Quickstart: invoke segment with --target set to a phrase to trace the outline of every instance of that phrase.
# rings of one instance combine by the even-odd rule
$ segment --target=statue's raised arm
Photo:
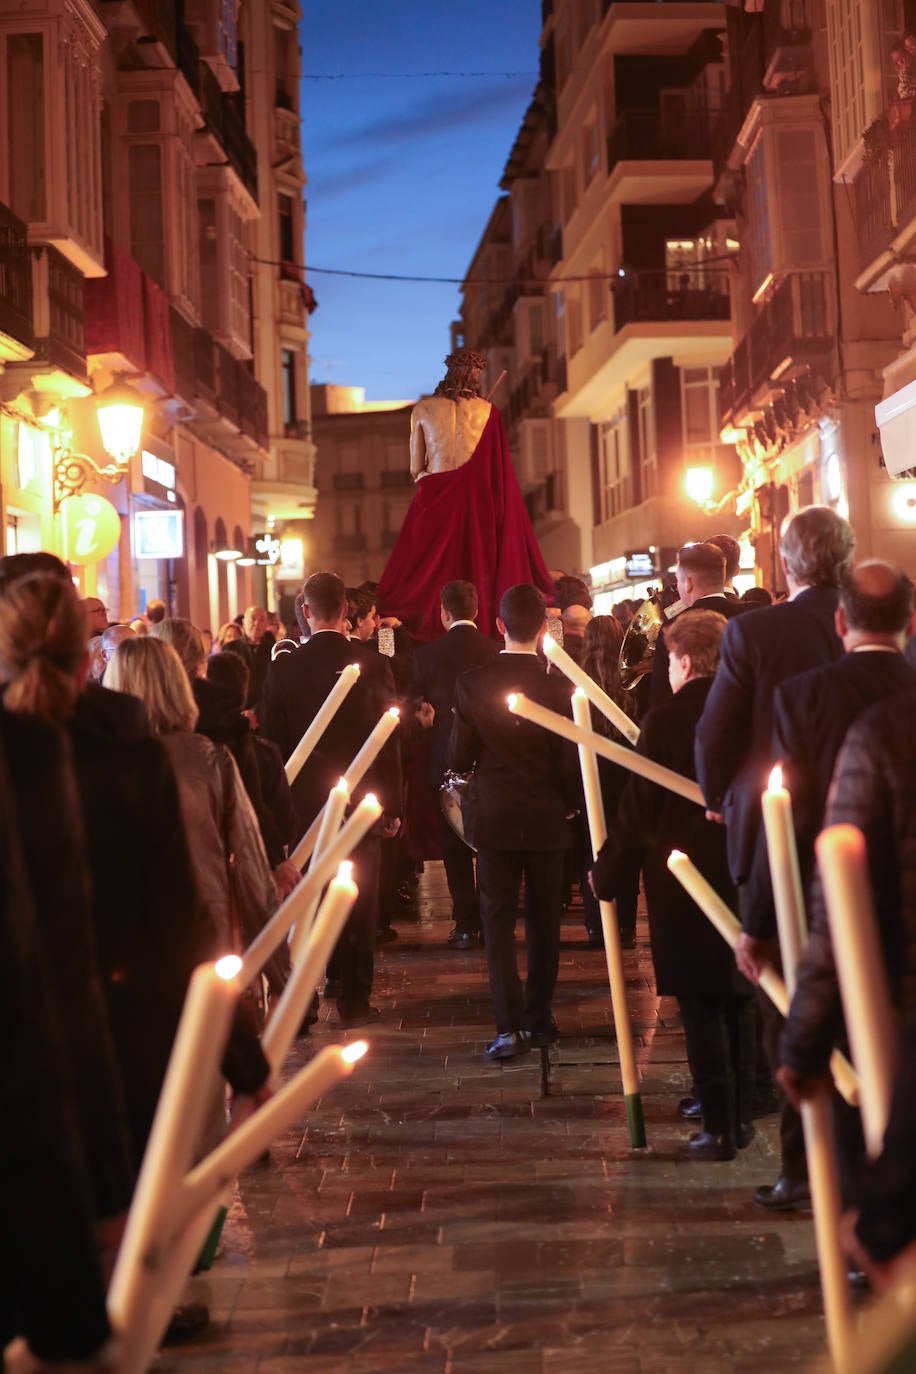
[[[412,408],[410,432],[410,468],[415,481],[430,473],[440,473],[454,470],[468,461],[476,450],[492,408],[490,403],[479,395],[480,376],[487,362],[486,355],[468,350],[462,350],[449,355],[446,360],[447,373],[432,397],[425,398]]]

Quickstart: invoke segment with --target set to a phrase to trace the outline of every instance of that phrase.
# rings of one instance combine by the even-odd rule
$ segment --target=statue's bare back
[[[430,396],[418,402],[411,411],[410,462],[412,476],[417,480],[428,474],[452,471],[467,462],[475,451],[491,411],[491,403],[480,397],[460,397],[454,400],[446,396]]]

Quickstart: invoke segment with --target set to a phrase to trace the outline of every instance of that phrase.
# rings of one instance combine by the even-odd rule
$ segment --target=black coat
[[[510,713],[505,701],[510,692],[520,693],[558,713],[571,717],[571,686],[558,675],[548,675],[545,667],[534,654],[501,653],[483,665],[460,675],[456,682],[454,719],[447,757],[448,766],[462,773],[475,769],[468,796],[471,837],[478,848],[518,851],[558,851],[568,848],[571,836],[565,817],[581,804],[576,748],[553,733]]]
[[[906,1018],[916,1013],[916,728],[916,691],[910,691],[872,706],[850,728],[837,760],[833,784],[824,825],[851,824],[864,833],[879,933],[893,1000]],[[803,1074],[815,1073],[826,1066],[831,1047],[842,1034],[842,1014],[832,945],[820,879],[816,876],[812,888],[808,945],[799,966],[796,991],[780,1044],[780,1059]]]
[[[654,707],[671,698],[672,694],[668,674],[668,652],[665,641],[665,630],[664,625],[660,631],[655,645],[649,694],[649,706]],[[745,612],[748,608],[735,598],[724,595],[709,595],[698,598],[691,606],[684,609],[675,619],[694,610],[710,610],[720,614],[729,619]]]
[[[656,984],[659,995],[719,998],[751,992],[750,987],[738,973],[731,949],[666,866],[671,849],[684,851],[732,910],[735,906],[735,892],[728,872],[723,827],[705,819],[703,808],[632,773],[615,816],[608,816],[609,838],[598,857],[593,872],[599,898],[613,900],[622,860],[627,851],[645,845],[644,876]],[[692,679],[666,702],[650,710],[643,721],[636,752],[689,777],[694,777],[693,742],[695,728],[710,691],[711,679]]]
[[[277,745],[286,762],[347,664],[358,663],[361,673],[291,787],[301,830],[310,824],[384,712],[395,704],[395,686],[388,660],[375,650],[333,631],[314,632],[306,643],[293,652],[279,656],[268,669],[260,705],[261,733]],[[373,791],[389,817],[400,817],[402,784],[399,739],[396,731],[356,791],[353,800]]]
[[[410,691],[411,697],[429,702],[434,707],[435,719],[431,730],[429,776],[430,785],[438,786],[446,770],[446,756],[452,728],[452,712],[457,678],[463,672],[482,665],[497,655],[498,646],[471,624],[457,624],[439,639],[417,646],[413,658],[413,674]]]
[[[696,732],[697,777],[709,808],[726,816],[729,866],[734,882],[745,883],[750,876],[761,815],[760,800],[772,763],[773,700],[777,685],[801,672],[839,658],[844,649],[833,625],[839,595],[835,588],[807,588],[792,601],[747,611],[729,620],[723,638],[718,669]]]

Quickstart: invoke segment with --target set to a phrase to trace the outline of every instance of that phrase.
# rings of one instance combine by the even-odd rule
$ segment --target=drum
[[[476,852],[476,846],[472,844],[465,832],[464,811],[471,774],[464,775],[448,771],[439,789],[440,807],[443,815],[452,829],[465,844]]]

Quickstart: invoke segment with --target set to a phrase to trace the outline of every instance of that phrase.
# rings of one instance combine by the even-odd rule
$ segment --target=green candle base
[[[197,1273],[204,1272],[210,1269],[214,1260],[225,1220],[228,1214],[228,1208],[220,1206],[216,1216],[202,1248],[200,1255],[192,1272]]]
[[[627,1119],[630,1147],[635,1148],[643,1148],[647,1145],[641,1096],[638,1092],[624,1096]]]

